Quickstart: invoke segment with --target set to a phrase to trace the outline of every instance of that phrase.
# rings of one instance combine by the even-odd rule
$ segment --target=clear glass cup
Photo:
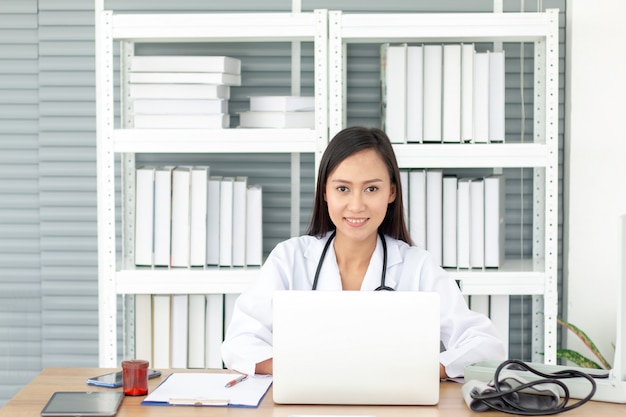
[[[128,360],[122,362],[123,382],[123,391],[126,396],[137,396],[146,395],[148,391],[148,372],[149,362],[146,360]]]

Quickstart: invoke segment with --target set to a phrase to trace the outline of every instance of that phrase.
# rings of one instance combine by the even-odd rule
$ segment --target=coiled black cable
[[[576,370],[568,369],[547,374],[534,369],[524,362],[515,359],[505,361],[495,370],[493,381],[489,384],[493,387],[493,391],[482,393],[475,390],[470,393],[471,397],[491,409],[511,414],[531,416],[537,416],[552,415],[570,410],[579,407],[591,399],[596,391],[596,383],[594,378],[606,378],[608,375],[592,375]],[[555,384],[563,390],[564,395],[559,403],[549,407],[539,407],[534,408],[521,404],[520,397],[522,391],[542,384]],[[543,378],[538,380],[518,385],[514,387],[500,380],[500,372],[509,367],[513,367],[517,370],[526,370]],[[587,396],[568,406],[570,399],[570,393],[568,387],[561,379],[570,379],[573,378],[584,378],[590,382],[590,391]]]

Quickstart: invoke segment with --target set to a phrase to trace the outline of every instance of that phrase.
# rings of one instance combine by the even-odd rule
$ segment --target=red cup
[[[123,382],[123,391],[126,396],[137,396],[146,395],[148,391],[148,372],[149,362],[145,360],[128,360],[122,362]]]

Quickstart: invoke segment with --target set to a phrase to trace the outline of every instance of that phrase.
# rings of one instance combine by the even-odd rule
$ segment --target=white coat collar
[[[322,265],[319,277],[317,290],[333,290],[338,291],[342,290],[341,281],[335,253],[333,245],[331,244]],[[361,288],[362,291],[372,291],[380,286],[383,258],[383,247],[380,238],[379,238],[374,252],[363,281]],[[397,284],[397,278],[398,274],[391,273],[394,266],[402,262],[402,257],[399,248],[399,242],[395,239],[390,238],[386,236],[387,250],[387,264],[386,285],[395,289]],[[332,232],[328,232],[327,234],[308,247],[304,254],[305,257],[310,264],[312,280],[324,247]]]

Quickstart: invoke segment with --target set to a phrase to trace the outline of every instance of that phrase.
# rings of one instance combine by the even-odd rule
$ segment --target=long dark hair
[[[308,235],[320,237],[329,231],[334,230],[335,226],[331,221],[324,195],[326,184],[329,176],[340,163],[351,155],[364,150],[372,149],[379,155],[387,167],[391,182],[396,188],[396,199],[388,205],[385,217],[379,228],[380,232],[410,244],[412,243],[405,221],[400,177],[398,165],[393,148],[387,135],[381,129],[361,127],[356,126],[347,128],[339,132],[329,143],[322,157],[319,168],[311,221],[307,231]]]

